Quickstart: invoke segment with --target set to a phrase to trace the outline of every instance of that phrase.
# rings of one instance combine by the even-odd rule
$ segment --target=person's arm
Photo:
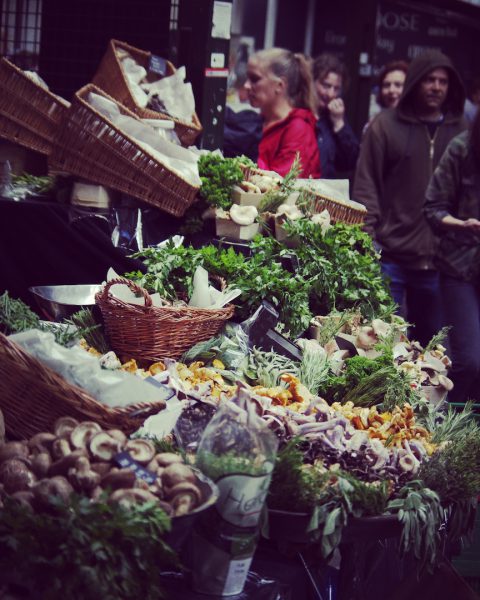
[[[381,209],[380,200],[382,196],[383,182],[383,175],[385,155],[385,138],[381,128],[377,122],[371,124],[366,133],[361,145],[354,182],[353,191],[353,199],[364,204],[368,212],[365,220],[364,229],[374,237],[376,227],[378,226],[381,216]]]
[[[469,230],[475,232],[480,231],[480,221],[472,218],[467,220],[460,219],[456,216],[458,199],[461,189],[461,167],[466,155],[466,147],[456,137],[448,146],[432,176],[426,192],[426,199],[424,207],[424,215],[434,230],[438,233],[447,230]]]
[[[295,118],[289,122],[284,131],[281,140],[278,150],[268,167],[282,176],[284,176],[289,172],[298,151],[302,166],[306,166],[311,158],[309,154],[312,150],[318,152],[317,144],[313,128],[307,123],[301,119]]]
[[[359,152],[359,143],[353,131],[345,118],[345,106],[342,98],[336,98],[329,103],[328,108],[329,116],[332,126],[336,148],[335,155],[335,168],[339,171],[349,171],[355,168]]]

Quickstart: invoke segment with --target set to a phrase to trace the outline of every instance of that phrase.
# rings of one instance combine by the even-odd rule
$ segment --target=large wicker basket
[[[66,117],[58,130],[52,153],[49,157],[49,167],[51,172],[69,173],[129,194],[175,216],[182,216],[195,200],[198,188],[185,180],[179,175],[171,171],[156,158],[92,107],[87,101],[89,92],[95,92],[118,104],[121,113],[137,119],[136,115],[90,83],[76,93]]]
[[[50,92],[35,82],[20,69],[3,57],[0,57],[0,136],[18,144],[46,155],[50,154],[54,137],[59,124],[64,117],[69,106],[68,102]]]
[[[139,428],[148,415],[157,413],[165,407],[165,401],[153,403],[137,403],[124,408],[111,408],[102,404],[93,398],[84,390],[67,382],[62,377],[33,357],[4,335],[0,333],[0,408],[4,415],[7,435],[16,438],[25,439],[41,431],[50,431],[56,419],[65,415],[71,416],[80,420],[93,420],[105,428],[118,428],[129,434]]]
[[[184,306],[167,306],[157,307],[152,305],[152,300],[147,291],[131,281],[120,278],[109,281],[96,296],[96,302],[100,308],[111,347],[117,354],[126,358],[134,358],[139,361],[157,361],[167,358],[178,359],[187,350],[197,343],[215,336],[234,312],[234,305],[229,305],[219,309],[199,308]],[[141,305],[127,303],[113,296],[109,292],[111,285],[119,283],[125,284],[135,293],[143,296],[145,304]]]
[[[191,124],[175,118],[170,115],[138,106],[133,95],[117,54],[116,48],[122,49],[129,53],[136,62],[147,69],[151,55],[151,52],[144,51],[117,40],[111,39],[92,82],[105,91],[111,96],[130,109],[142,118],[170,120],[174,122],[177,135],[184,146],[189,146],[193,144],[202,130],[201,124],[195,112]],[[171,62],[166,61],[168,75],[174,74],[176,70]]]

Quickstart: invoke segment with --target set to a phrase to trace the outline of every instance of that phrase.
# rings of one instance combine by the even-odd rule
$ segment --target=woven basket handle
[[[101,299],[105,302],[108,300],[109,292],[111,286],[115,284],[124,284],[128,286],[133,293],[144,295],[143,296],[146,307],[152,307],[152,300],[148,292],[143,288],[134,282],[130,280],[123,278],[116,278],[108,281],[103,290],[101,294]]]

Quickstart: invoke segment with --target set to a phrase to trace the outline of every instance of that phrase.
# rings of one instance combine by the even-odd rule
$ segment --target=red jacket
[[[297,151],[299,151],[302,168],[300,177],[305,178],[311,177],[319,178],[321,174],[320,165],[320,158],[315,131],[316,119],[310,110],[299,108],[293,108],[286,118],[267,127],[263,132],[259,147],[258,166],[263,169],[272,170],[283,176],[287,174],[291,167]]]

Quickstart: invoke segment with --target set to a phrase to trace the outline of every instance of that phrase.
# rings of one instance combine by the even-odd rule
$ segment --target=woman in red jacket
[[[259,108],[264,120],[262,138],[260,142],[258,164],[260,168],[274,171],[283,176],[289,171],[295,158],[295,154],[299,151],[302,170],[300,176],[304,178],[311,177],[320,178],[320,158],[315,133],[316,119],[314,115],[315,99],[312,80],[309,66],[303,55],[279,48],[273,48],[256,52],[249,60],[245,87],[248,91],[250,104],[254,107]]]

